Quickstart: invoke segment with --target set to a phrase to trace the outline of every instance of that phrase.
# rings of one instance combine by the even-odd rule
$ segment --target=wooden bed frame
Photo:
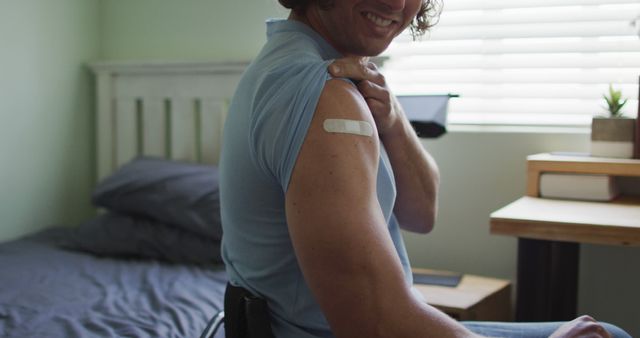
[[[111,173],[121,165],[139,155],[152,156],[211,164],[217,164],[221,148],[222,131],[230,100],[247,63],[179,62],[99,62],[89,65],[96,77],[96,168],[98,181]]]

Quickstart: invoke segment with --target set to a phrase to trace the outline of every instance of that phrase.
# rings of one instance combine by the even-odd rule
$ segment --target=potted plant
[[[627,103],[627,99],[622,97],[622,93],[618,90],[614,90],[613,86],[609,84],[609,90],[608,94],[603,95],[607,105],[605,108],[608,112],[608,116],[602,117],[593,117],[591,135],[591,156],[608,157],[629,158],[633,158],[633,148],[635,133],[635,119],[624,117],[621,110],[623,106]]]

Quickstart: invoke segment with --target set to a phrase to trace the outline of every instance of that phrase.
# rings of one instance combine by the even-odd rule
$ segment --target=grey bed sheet
[[[96,257],[89,254],[61,249],[54,244],[57,233],[46,231],[35,236],[0,244],[0,337],[14,337],[18,338],[41,337],[199,337],[208,322],[223,306],[223,296],[227,278],[222,266],[204,267],[170,264],[146,260],[129,260]],[[223,331],[215,337],[224,337]]]

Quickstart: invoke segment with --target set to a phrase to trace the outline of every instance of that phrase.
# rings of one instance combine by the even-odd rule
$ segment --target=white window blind
[[[421,39],[414,41],[408,33],[397,38],[383,55],[389,57],[383,67],[388,82],[396,94],[403,95],[454,93],[461,97],[451,99],[449,107],[449,124],[586,126],[590,124],[592,116],[605,113],[603,96],[610,83],[630,99],[623,110],[627,116],[635,117],[638,105],[638,83],[640,75],[640,38],[632,22],[640,15],[640,0],[444,0],[444,10],[438,24]]]

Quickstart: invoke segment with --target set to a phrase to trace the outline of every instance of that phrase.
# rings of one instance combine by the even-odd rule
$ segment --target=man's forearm
[[[437,196],[439,181],[439,172],[435,161],[422,145],[409,122],[403,114],[399,114],[401,118],[393,129],[384,135],[380,135],[381,140],[388,154],[394,173],[397,189],[397,197],[394,211],[402,227],[406,230],[423,233],[428,232],[432,229],[437,213]],[[396,109],[401,109],[395,99]]]

